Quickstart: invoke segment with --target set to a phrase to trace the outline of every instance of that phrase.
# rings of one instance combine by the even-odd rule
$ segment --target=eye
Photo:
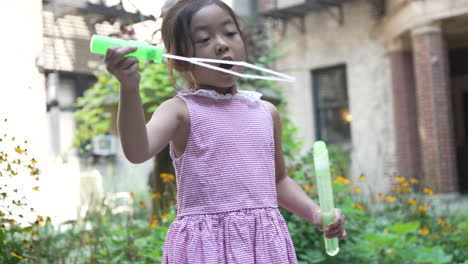
[[[225,35],[229,36],[233,36],[237,35],[237,32],[229,32]]]
[[[204,43],[209,41],[211,39],[209,38],[203,38],[195,42],[198,43]]]

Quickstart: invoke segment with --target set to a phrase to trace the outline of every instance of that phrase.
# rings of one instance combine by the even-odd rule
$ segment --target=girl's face
[[[191,20],[191,25],[192,39],[195,48],[194,53],[194,57],[208,58],[213,59],[240,61],[245,61],[246,57],[244,42],[240,33],[233,19],[228,12],[215,4],[211,4],[202,8],[194,14]],[[238,78],[237,76],[195,65],[193,69],[193,74],[200,87],[207,86],[211,87],[228,88],[235,86]],[[224,64],[213,64],[216,66],[232,70],[238,72],[242,71],[242,67]]]

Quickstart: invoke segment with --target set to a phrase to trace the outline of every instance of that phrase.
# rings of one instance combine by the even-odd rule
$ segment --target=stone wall
[[[347,84],[350,110],[352,117],[351,127],[352,145],[351,153],[352,161],[352,167],[351,176],[366,175],[369,179],[371,185],[375,187],[377,191],[385,190],[387,186],[386,182],[387,176],[395,172],[396,159],[395,154],[395,137],[389,60],[385,50],[380,21],[374,16],[373,7],[366,1],[354,1],[344,4],[344,22],[342,26],[326,10],[312,12],[306,17],[305,26],[306,32],[302,33],[292,24],[299,21],[292,21],[288,28],[285,36],[280,35],[282,48],[287,51],[287,55],[277,65],[279,71],[291,74],[297,78],[297,83],[283,85],[289,104],[289,109],[292,117],[300,129],[300,136],[304,138],[309,148],[316,139],[312,87],[311,71],[335,65],[345,65],[347,72]]]

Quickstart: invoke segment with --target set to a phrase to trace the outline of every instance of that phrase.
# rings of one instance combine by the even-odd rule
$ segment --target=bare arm
[[[304,191],[294,180],[287,175],[285,165],[282,148],[282,135],[281,120],[279,112],[273,104],[266,102],[271,112],[273,120],[274,126],[275,154],[276,187],[278,204],[287,210],[297,215],[315,225],[319,230],[323,230],[321,220],[321,209]],[[331,223],[329,228],[324,232],[328,238],[335,237],[343,238],[346,237],[346,232],[344,229],[344,216],[340,209],[335,209],[336,216],[335,220]]]
[[[141,163],[149,159],[159,153],[163,148],[167,146],[172,139],[176,137],[183,119],[183,113],[185,104],[180,98],[174,98],[166,101],[159,106],[154,113],[150,121],[145,125],[143,109],[139,94],[133,93],[122,93],[119,109],[119,129],[121,141],[126,158],[133,163]]]
[[[105,59],[107,70],[119,80],[120,84],[120,98],[118,110],[118,126],[120,138],[124,153],[127,159],[133,163],[140,163],[149,159],[161,151],[170,141],[176,133],[181,119],[181,109],[186,105],[179,99],[172,99],[165,102],[154,112],[153,116],[149,122],[145,124],[144,112],[139,91],[139,86],[140,76],[138,72],[138,61],[132,57],[123,57],[136,49],[132,47],[110,47],[106,55]]]
[[[120,98],[118,110],[118,126],[120,139],[125,156],[131,163],[139,163],[144,162],[149,154],[149,147],[144,115],[143,109],[139,92],[138,90],[133,90],[127,91],[121,88],[120,91]]]

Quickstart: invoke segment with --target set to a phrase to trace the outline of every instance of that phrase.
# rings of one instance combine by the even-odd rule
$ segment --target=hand
[[[332,222],[324,232],[326,238],[333,238],[338,237],[336,238],[342,239],[346,238],[345,223],[345,217],[341,210],[337,208],[335,208],[335,218]],[[312,223],[321,231],[323,231],[322,220],[322,213],[320,209],[314,213]]]
[[[138,71],[138,60],[134,57],[124,57],[124,56],[137,50],[137,47],[130,47],[122,46],[120,47],[109,47],[107,52],[105,58],[106,69],[120,81],[122,87],[128,87],[126,88],[134,87],[138,87],[140,79],[140,75]]]

